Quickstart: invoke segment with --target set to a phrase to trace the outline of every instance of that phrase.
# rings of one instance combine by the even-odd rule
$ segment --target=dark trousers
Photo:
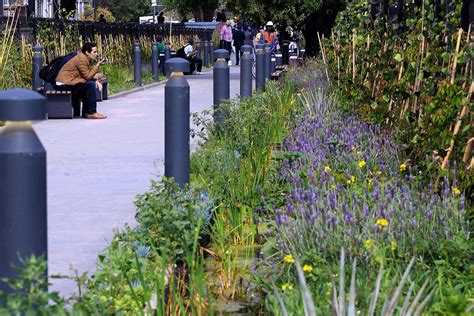
[[[226,59],[227,62],[230,58],[230,57],[232,50],[231,46],[231,42],[226,42],[228,41],[221,40],[220,47],[220,48],[225,49],[229,51],[229,59]]]
[[[241,56],[241,46],[233,46],[235,47],[236,61],[236,65],[239,65],[239,61]]]
[[[194,57],[190,58],[186,58],[190,63],[190,73],[192,73],[196,70],[199,72],[203,71],[202,70],[202,63],[203,63],[201,58]]]
[[[95,81],[91,80],[86,80],[86,82],[74,85],[55,85],[54,88],[59,91],[70,91],[74,93],[78,98],[82,100],[83,104],[83,111],[82,115],[93,114],[97,112],[96,91],[96,85]]]

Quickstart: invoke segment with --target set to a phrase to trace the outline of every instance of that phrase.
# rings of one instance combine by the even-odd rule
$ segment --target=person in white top
[[[183,48],[183,50],[184,56],[182,56],[190,62],[190,72],[196,74],[201,74],[202,66],[202,59],[198,57],[197,58],[198,51],[193,49],[193,45],[194,43],[193,39],[189,39],[187,43]]]

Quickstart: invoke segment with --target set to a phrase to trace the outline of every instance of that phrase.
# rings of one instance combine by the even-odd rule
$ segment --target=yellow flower
[[[288,283],[284,283],[286,284],[283,284],[281,288],[282,288],[283,291],[292,290],[293,288],[294,287],[290,284]]]
[[[325,166],[324,168],[324,172],[330,172],[331,170],[332,169],[328,166]]]
[[[374,243],[372,239],[369,239],[365,241],[364,245],[367,250],[371,250],[373,246]]]
[[[363,160],[362,160],[358,162],[358,166],[359,168],[363,168],[366,164],[367,163]]]
[[[353,151],[357,150],[356,149],[355,146],[352,146],[351,149]]]
[[[301,94],[302,93],[299,93],[295,94],[299,97]]]
[[[378,170],[377,172],[376,170],[376,176],[382,175],[381,174],[382,172]]]
[[[400,172],[405,171],[407,167],[405,163],[402,163],[400,166]]]
[[[461,191],[456,187],[454,189],[453,187],[452,193],[455,197],[456,196],[460,195]]]
[[[335,184],[331,184],[330,187],[331,189],[336,190],[337,188]]]
[[[284,261],[288,263],[293,263],[295,261],[293,257],[291,256],[293,255],[287,255],[284,257]]]
[[[308,265],[305,264],[303,268],[303,271],[308,272],[312,272],[313,268],[312,266]]]
[[[391,251],[395,251],[397,247],[397,243],[394,241],[392,241],[391,244]]]
[[[351,176],[351,178],[347,180],[347,184],[354,184],[355,182],[355,176]]]
[[[367,179],[368,183],[369,187],[372,183],[373,179],[369,178]]]
[[[388,226],[388,221],[386,219],[382,218],[381,219],[377,219],[376,224],[378,226],[384,227]]]
[[[357,153],[357,156],[362,156],[362,152],[361,151],[357,151],[356,155]]]

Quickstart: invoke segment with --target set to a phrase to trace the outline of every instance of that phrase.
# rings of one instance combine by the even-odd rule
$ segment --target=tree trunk
[[[306,54],[309,56],[315,56],[319,52],[320,48],[317,33],[326,37],[330,36],[331,31],[338,13],[341,9],[340,1],[324,1],[323,5],[319,11],[311,15],[307,20],[305,24],[305,30],[303,33],[306,40]]]

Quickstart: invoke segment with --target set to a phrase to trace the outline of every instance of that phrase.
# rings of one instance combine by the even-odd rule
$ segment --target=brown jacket
[[[72,85],[83,83],[87,80],[92,80],[94,76],[98,71],[99,66],[95,65],[89,70],[89,64],[91,60],[88,56],[81,52],[79,52],[76,56],[67,62],[61,69],[55,81],[65,84]]]

